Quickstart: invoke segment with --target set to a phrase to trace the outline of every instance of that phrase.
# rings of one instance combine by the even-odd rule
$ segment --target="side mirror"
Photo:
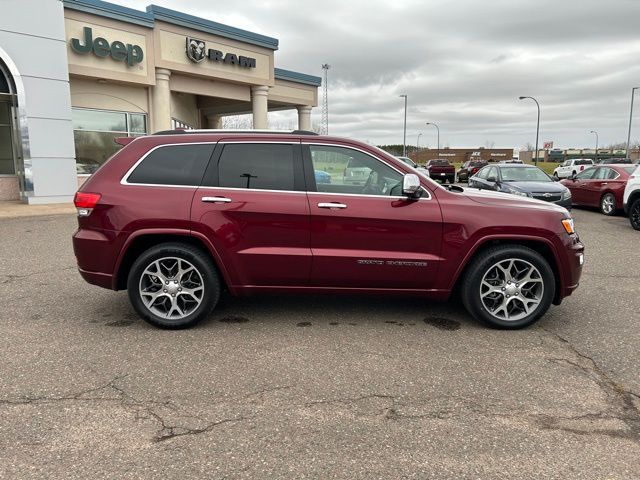
[[[420,183],[419,177],[415,174],[404,174],[403,181],[402,193],[410,198],[418,198],[421,196]]]
[[[487,182],[492,183],[497,183],[497,178],[495,176],[491,176],[487,178]]]

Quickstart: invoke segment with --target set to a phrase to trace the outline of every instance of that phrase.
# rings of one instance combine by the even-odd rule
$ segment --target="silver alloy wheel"
[[[544,292],[544,283],[539,270],[529,262],[521,259],[512,258],[498,261],[485,272],[480,285],[480,297],[483,305],[487,312],[497,319],[505,321],[517,321],[526,317],[536,310],[542,300]]]
[[[139,293],[143,303],[149,310],[157,316],[173,320],[178,320],[184,318],[196,310],[202,302],[204,297],[204,284],[202,276],[195,266],[182,258],[172,257],[165,257],[153,261],[144,269],[139,282]]]
[[[608,193],[610,194],[606,194],[602,197],[601,204],[601,208],[603,212],[604,213],[608,215],[612,213],[615,208],[615,198],[612,194]]]

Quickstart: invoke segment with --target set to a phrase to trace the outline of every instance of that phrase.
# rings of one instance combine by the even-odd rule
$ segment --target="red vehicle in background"
[[[453,184],[455,181],[456,174],[454,166],[450,164],[448,160],[444,159],[435,159],[428,161],[425,168],[428,170],[430,178],[435,180],[439,180],[445,183],[448,181]]]
[[[457,173],[458,181],[461,182],[468,182],[470,177],[474,175],[482,168],[488,164],[488,162],[484,160],[469,160],[464,162],[460,169]]]
[[[601,212],[605,215],[611,216],[623,207],[623,194],[629,177],[635,169],[635,165],[613,165],[591,167],[567,179],[561,181],[572,193],[572,206],[578,206],[599,207]]]

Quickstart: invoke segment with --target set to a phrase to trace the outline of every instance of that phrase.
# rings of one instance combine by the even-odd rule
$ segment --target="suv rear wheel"
[[[190,327],[209,315],[217,303],[220,295],[220,282],[215,267],[210,258],[198,249],[188,245],[177,243],[164,243],[151,248],[143,253],[133,264],[128,277],[128,292],[131,303],[138,314],[146,321],[157,327],[175,329]]]
[[[532,324],[544,314],[550,306],[555,293],[555,281],[552,269],[544,257],[532,249],[517,245],[504,245],[485,250],[472,261],[462,287],[462,300],[470,314],[493,327],[507,329],[518,329]]]
[[[631,204],[629,211],[629,217],[631,225],[635,230],[640,230],[640,197]]]

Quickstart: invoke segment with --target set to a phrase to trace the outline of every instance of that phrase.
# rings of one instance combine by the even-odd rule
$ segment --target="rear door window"
[[[588,180],[593,178],[597,170],[600,170],[597,168],[589,168],[585,170],[576,175],[576,178],[580,180]]]
[[[182,186],[199,186],[214,149],[215,144],[182,144],[161,146],[151,150],[135,168],[127,179],[127,183],[134,184]]]
[[[301,162],[297,160],[296,149],[300,145],[268,143],[260,144],[246,143],[224,144],[218,163],[217,177],[210,186],[251,189],[288,191],[301,190],[299,183],[302,179],[302,169]]]

